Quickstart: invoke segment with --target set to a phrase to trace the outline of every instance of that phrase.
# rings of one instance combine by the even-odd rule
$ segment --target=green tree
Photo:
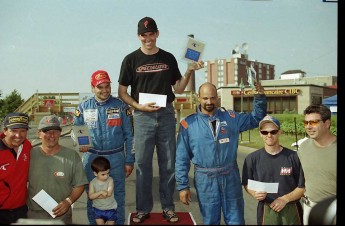
[[[9,113],[14,112],[24,101],[25,100],[21,98],[21,96],[15,88],[11,93],[11,94],[6,96],[4,99],[0,99],[0,121],[3,121],[4,117]]]

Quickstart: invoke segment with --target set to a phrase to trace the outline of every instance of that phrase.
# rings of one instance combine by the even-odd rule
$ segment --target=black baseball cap
[[[143,17],[138,23],[138,35],[142,34],[146,32],[154,32],[158,31],[157,25],[153,18],[147,17]]]
[[[29,118],[27,114],[19,112],[15,112],[7,114],[4,121],[4,127],[6,128],[13,129],[17,129],[22,128],[29,129],[29,125],[28,127],[29,122]]]

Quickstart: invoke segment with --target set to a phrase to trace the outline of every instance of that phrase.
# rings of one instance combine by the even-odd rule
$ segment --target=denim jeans
[[[175,210],[173,197],[175,188],[175,170],[176,148],[176,122],[174,108],[170,102],[166,107],[154,112],[143,112],[135,110],[133,115],[134,123],[134,131],[136,178],[136,210],[148,213],[152,211],[153,206],[152,185],[153,174],[152,163],[153,155],[155,147],[156,147],[159,169],[159,192],[162,210],[170,209]]]
[[[114,154],[108,155],[103,156],[109,160],[111,165],[110,174],[114,181],[114,196],[118,206],[117,208],[118,216],[116,223],[116,225],[124,225],[125,221],[125,173],[124,169],[125,159],[124,152],[119,152]],[[86,174],[87,178],[89,182],[95,177],[94,173],[91,168],[91,164],[94,159],[100,155],[87,152],[83,156],[83,164]],[[96,224],[92,207],[92,202],[88,197],[87,202],[87,214],[89,222],[92,226]],[[89,187],[86,184],[85,189],[88,196]]]
[[[221,168],[201,168],[195,167],[194,177],[194,181],[198,199],[200,211],[202,216],[204,225],[219,225],[221,218],[221,212],[223,212],[223,217],[226,225],[231,225],[235,224],[240,225],[245,225],[244,216],[244,202],[241,181],[237,163],[230,163],[226,166]]]

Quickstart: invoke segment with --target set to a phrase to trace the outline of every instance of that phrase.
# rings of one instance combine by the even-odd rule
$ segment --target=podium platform
[[[178,216],[179,217],[179,221],[175,223],[171,223],[166,220],[163,216],[162,213],[155,213],[151,212],[150,215],[151,216],[144,221],[145,222],[140,223],[136,223],[132,221],[132,219],[135,215],[137,213],[130,213],[128,216],[128,221],[127,225],[196,225],[194,218],[190,212],[175,212]]]

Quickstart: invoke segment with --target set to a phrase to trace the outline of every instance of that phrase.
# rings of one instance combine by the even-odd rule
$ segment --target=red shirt
[[[23,148],[17,160],[9,148],[0,140],[0,209],[14,209],[25,205],[27,196],[27,184],[29,168],[30,160],[30,151],[32,147],[30,141],[26,139],[23,143]],[[3,138],[5,134],[1,133],[0,135],[0,139]]]

